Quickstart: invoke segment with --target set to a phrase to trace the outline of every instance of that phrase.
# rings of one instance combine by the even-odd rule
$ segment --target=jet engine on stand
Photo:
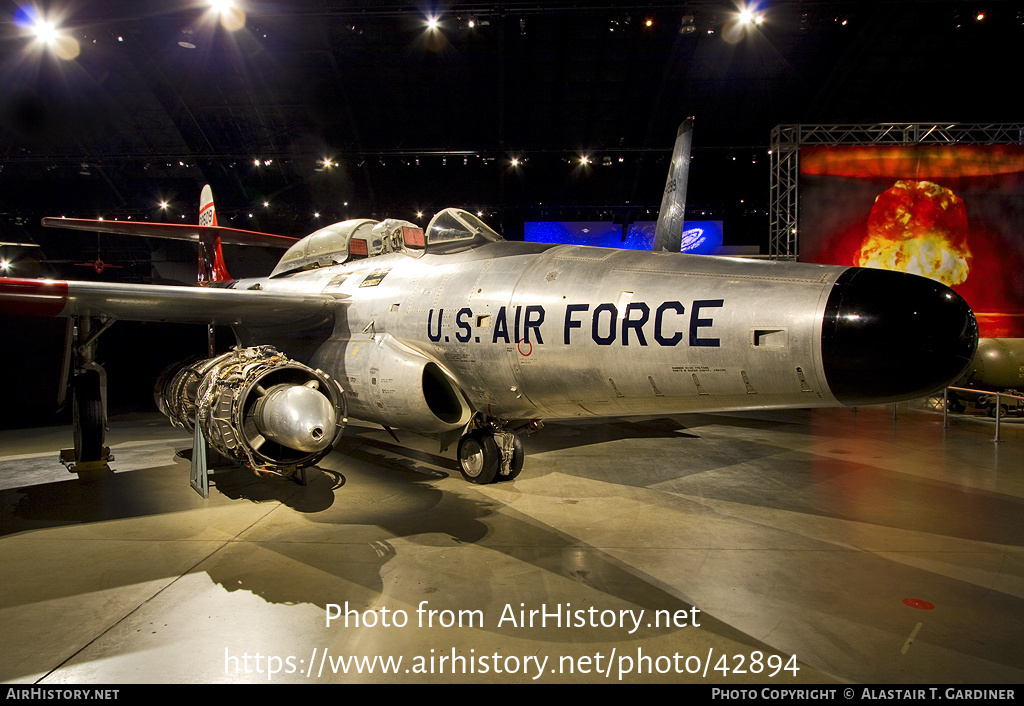
[[[155,393],[158,408],[176,425],[194,432],[197,425],[210,446],[223,456],[257,474],[292,475],[298,470],[314,465],[328,454],[347,423],[344,392],[339,384],[325,373],[293,360],[268,345],[234,350],[213,358],[185,362],[169,368],[158,380]]]

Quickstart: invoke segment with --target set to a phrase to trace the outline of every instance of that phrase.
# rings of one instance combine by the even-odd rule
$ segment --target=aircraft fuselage
[[[396,253],[270,279],[239,281],[236,289],[259,285],[268,292],[286,290],[343,295],[332,332],[305,361],[343,381],[350,416],[419,431],[443,431],[465,425],[470,411],[505,419],[640,415],[732,409],[833,406],[845,401],[833,393],[822,346],[823,326],[838,314],[827,309],[839,278],[854,268],[767,262],[585,247],[501,242],[453,253],[412,256]],[[450,409],[427,422],[419,409],[413,413],[409,385],[418,373],[401,374],[401,361],[419,356],[438,365],[470,408]],[[898,383],[884,398],[905,394]],[[289,341],[271,341],[287,352]],[[259,332],[259,341],[268,342],[266,330]]]

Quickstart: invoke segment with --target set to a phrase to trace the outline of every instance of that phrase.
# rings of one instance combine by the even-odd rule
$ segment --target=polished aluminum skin
[[[304,385],[281,384],[274,387],[258,400],[254,418],[257,429],[266,437],[282,445],[302,451],[313,453],[329,447],[333,441],[337,417],[335,409],[330,400],[316,389],[319,385],[315,380]]]

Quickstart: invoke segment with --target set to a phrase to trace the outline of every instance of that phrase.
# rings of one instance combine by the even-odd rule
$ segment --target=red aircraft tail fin
[[[199,243],[198,274],[197,278],[200,285],[231,281],[231,277],[226,267],[222,249],[222,243],[237,245],[258,246],[287,249],[297,242],[297,238],[218,226],[211,190],[207,184],[201,191],[199,224],[173,223],[157,223],[134,221],[113,221],[90,219],[75,219],[48,217],[42,219],[42,226],[66,229],[193,241]]]
[[[216,230],[200,232],[200,238],[198,260],[198,281],[201,286],[216,282],[224,282],[232,279],[226,267],[222,250],[220,237]],[[199,215],[199,226],[218,226],[211,187],[205,184],[201,193]]]

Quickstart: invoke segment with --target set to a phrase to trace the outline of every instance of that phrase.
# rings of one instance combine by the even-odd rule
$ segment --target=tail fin
[[[227,270],[223,255],[220,236],[214,231],[200,232],[200,237],[198,261],[198,281],[200,285],[207,285],[211,283],[230,281],[232,277]],[[211,187],[205,184],[201,192],[199,212],[199,226],[218,226]]]
[[[679,252],[681,248],[681,240],[684,224],[686,194],[694,117],[688,117],[679,127],[674,147],[656,228],[653,251]]]

